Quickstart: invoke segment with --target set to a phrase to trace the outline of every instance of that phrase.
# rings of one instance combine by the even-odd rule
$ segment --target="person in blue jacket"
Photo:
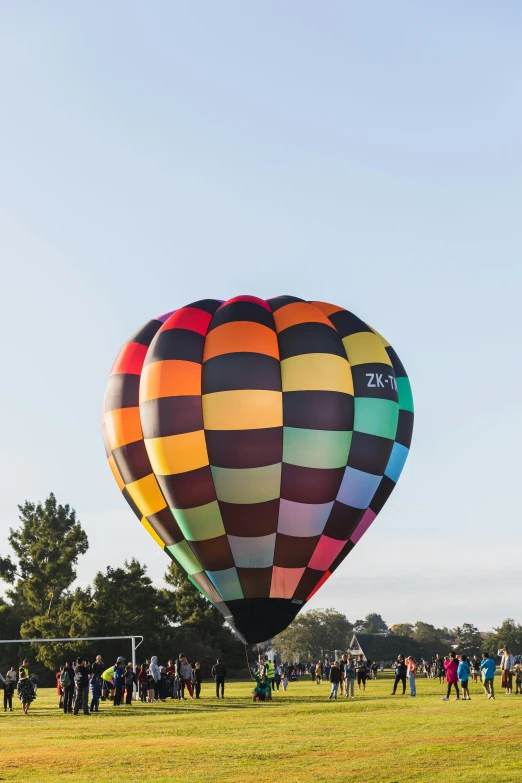
[[[102,682],[100,678],[93,676],[90,681],[89,685],[89,689],[91,698],[90,708],[90,712],[99,712],[99,704],[102,693]]]
[[[458,670],[457,674],[458,678],[461,682],[462,692],[463,693],[462,698],[464,700],[470,700],[469,690],[468,688],[469,684],[470,666],[466,655],[462,655],[458,666]]]
[[[482,653],[482,660],[480,667],[482,672],[484,689],[484,694],[488,696],[489,699],[494,699],[494,679],[496,668],[495,660],[486,653]]]
[[[125,673],[124,662],[119,659],[118,660],[114,667],[113,680],[115,689],[114,698],[114,706],[121,706],[122,702],[125,683]]]

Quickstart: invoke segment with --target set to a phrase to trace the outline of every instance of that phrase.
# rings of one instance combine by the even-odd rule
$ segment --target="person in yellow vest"
[[[265,654],[264,661],[264,669],[267,679],[272,691],[276,690],[275,689],[275,669],[273,664],[268,658]]]

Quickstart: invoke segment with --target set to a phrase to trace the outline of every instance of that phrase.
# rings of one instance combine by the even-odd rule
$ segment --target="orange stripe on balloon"
[[[151,363],[144,368],[141,376],[139,393],[140,403],[153,399],[174,396],[190,396],[201,395],[201,383],[202,367],[199,363],[181,360],[165,360]]]
[[[112,451],[122,446],[142,439],[142,431],[140,418],[139,407],[130,407],[107,412],[105,416],[105,422],[109,446]]]
[[[203,362],[221,354],[237,352],[251,352],[263,354],[279,359],[279,351],[276,333],[271,329],[261,324],[250,321],[234,321],[218,327],[210,332],[207,336],[204,347]]]
[[[327,316],[329,316],[335,313],[344,310],[341,307],[327,303],[318,301],[312,301],[311,304],[316,307]]]
[[[310,322],[316,322],[324,324],[335,330],[333,326],[326,316],[317,307],[305,302],[296,302],[284,306],[276,311],[273,315],[278,334],[285,329],[298,324]]]

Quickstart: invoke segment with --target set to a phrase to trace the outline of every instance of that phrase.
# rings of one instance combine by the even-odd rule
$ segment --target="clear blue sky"
[[[0,213],[2,373],[0,551],[4,552],[9,525],[17,524],[17,503],[44,498],[51,491],[75,507],[92,543],[78,570],[84,585],[97,569],[137,555],[159,580],[169,560],[140,527],[117,490],[106,463],[100,433],[101,402],[107,375],[121,343],[147,318],[200,298],[284,294],[337,302],[371,323],[391,341],[409,370],[416,404],[416,426],[409,462],[393,496],[368,533],[310,605],[337,607],[352,620],[378,610],[388,622],[424,620],[436,624],[475,623],[484,631],[519,610],[520,568],[521,328],[520,324],[522,159],[521,4],[514,2],[324,2],[114,2],[22,2],[3,2],[0,12],[1,123]]]

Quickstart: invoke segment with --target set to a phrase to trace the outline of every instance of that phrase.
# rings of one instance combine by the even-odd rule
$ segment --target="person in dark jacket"
[[[166,667],[160,665],[160,679],[158,685],[158,696],[160,701],[165,702],[167,698],[167,678]]]
[[[404,695],[406,690],[406,682],[407,666],[403,655],[399,654],[395,663],[394,662],[395,674],[395,679],[393,688],[392,695],[395,695],[397,687],[399,682],[402,682],[403,689],[401,694]]]
[[[74,671],[75,675],[74,714],[77,715],[81,706],[82,706],[84,715],[89,715],[89,683],[90,667],[88,666],[87,659],[79,657]]]
[[[227,675],[227,670],[221,658],[218,658],[216,664],[212,668],[211,673],[215,680],[216,686],[216,697],[219,698],[219,692],[221,689],[221,697],[224,698],[225,679]]]
[[[105,670],[105,665],[103,662],[101,655],[97,655],[95,660],[92,664],[91,668],[93,677],[100,679],[102,674]]]
[[[63,710],[66,715],[68,713],[72,714],[73,710],[73,701],[75,685],[74,680],[75,675],[74,670],[70,662],[65,662],[65,664],[61,674],[61,685],[63,693]]]
[[[341,681],[341,673],[338,661],[334,661],[329,673],[329,680],[331,684],[331,691],[329,696],[330,700],[331,698],[337,699],[338,688]]]
[[[194,690],[196,699],[200,698],[202,679],[202,675],[200,663],[196,662],[194,666],[193,675]]]
[[[137,685],[137,680],[135,672],[133,670],[132,662],[128,662],[125,672],[124,679],[126,694],[125,705],[131,705],[133,696],[134,686]]]
[[[4,711],[5,713],[9,707],[9,711],[13,711],[12,700],[16,684],[13,680],[8,678],[3,682],[4,692]]]

